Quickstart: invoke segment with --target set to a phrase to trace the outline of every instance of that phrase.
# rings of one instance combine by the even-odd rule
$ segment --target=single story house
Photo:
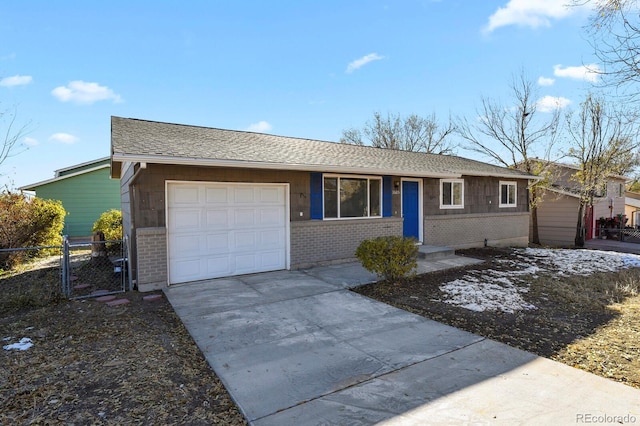
[[[130,239],[130,262],[138,290],[145,291],[173,284],[264,271],[297,268],[355,259],[355,250],[362,240],[379,236],[395,235],[413,237],[422,244],[463,248],[491,245],[527,246],[529,235],[528,183],[534,177],[521,172],[459,157],[392,150],[257,133],[112,117],[111,174],[121,182],[123,231]]]
[[[579,170],[575,166],[564,164],[554,163],[554,177],[553,182],[545,191],[537,209],[540,244],[562,247],[569,247],[575,245],[576,228],[578,220],[579,206],[579,185],[572,177]],[[606,186],[599,192],[594,194],[593,203],[585,213],[585,241],[597,237],[597,220],[601,218],[611,218],[625,212],[625,187],[626,177],[614,175],[607,178]]]
[[[67,236],[71,239],[89,239],[92,233],[93,224],[97,221],[101,214],[112,209],[120,210],[120,185],[118,180],[110,178],[110,157],[105,157],[60,169],[55,171],[52,179],[20,187],[21,191],[34,191],[37,198],[61,201],[67,213],[62,234]]]

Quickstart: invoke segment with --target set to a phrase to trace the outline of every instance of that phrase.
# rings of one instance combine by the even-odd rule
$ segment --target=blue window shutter
[[[382,205],[383,212],[383,217],[392,217],[392,176],[383,176],[383,207]]]
[[[311,173],[310,180],[310,209],[311,219],[323,220],[323,210],[322,187],[322,173],[316,172]]]

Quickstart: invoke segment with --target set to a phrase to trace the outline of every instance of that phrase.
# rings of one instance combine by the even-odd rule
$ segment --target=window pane
[[[454,182],[453,184],[452,182],[453,190],[453,205],[462,205],[462,184],[459,182]]]
[[[509,191],[508,204],[513,205],[517,204],[516,203],[515,196],[516,190],[516,186],[512,184],[510,185],[508,185]]]
[[[501,186],[501,204],[508,204],[508,190],[509,186],[504,184],[502,185]]]
[[[451,195],[451,189],[452,183],[450,182],[443,182],[442,185],[442,204],[445,205],[451,205],[452,196]]]
[[[324,178],[324,218],[338,218],[338,209],[337,182],[337,178]]]
[[[368,216],[367,184],[367,179],[362,179],[340,178],[340,217],[364,217]]]
[[[369,211],[371,216],[381,216],[381,198],[380,200],[381,181],[377,179],[369,180],[369,188],[370,196],[369,194],[370,200]]]

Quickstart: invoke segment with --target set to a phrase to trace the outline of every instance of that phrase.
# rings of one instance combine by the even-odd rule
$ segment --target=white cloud
[[[538,79],[538,84],[541,86],[550,86],[554,84],[555,83],[555,79],[541,76]]]
[[[251,124],[247,129],[247,131],[258,132],[266,132],[271,130],[273,126],[269,123],[265,121],[259,121],[259,122]]]
[[[578,7],[571,7],[567,5],[567,0],[510,0],[504,7],[500,7],[495,13],[490,16],[488,24],[484,27],[484,31],[488,33],[496,29],[504,26],[515,25],[536,28],[543,26],[547,27],[551,25],[551,20],[555,20],[564,18],[577,11]]]
[[[351,73],[372,61],[384,59],[384,56],[379,55],[376,53],[371,53],[349,63],[345,72],[347,73]]]
[[[537,101],[537,109],[542,112],[551,112],[557,109],[561,109],[567,107],[572,101],[568,99],[563,97],[555,97],[547,95]]]
[[[564,77],[592,82],[597,82],[598,76],[601,71],[600,67],[596,64],[589,64],[591,65],[576,66],[562,67],[562,65],[554,65],[554,75],[558,77]]]
[[[70,82],[67,86],[60,86],[56,88],[51,92],[54,97],[63,102],[72,101],[79,104],[90,104],[104,100],[111,100],[116,103],[121,102],[122,101],[121,97],[108,87],[100,85],[97,83],[78,80]]]
[[[55,133],[49,137],[50,142],[51,141],[58,142],[65,144],[73,144],[75,143],[80,139],[75,136],[67,133]]]
[[[39,144],[39,142],[37,139],[29,137],[25,137],[23,140],[23,143],[28,146],[35,146]]]
[[[19,86],[22,85],[26,85],[32,82],[32,76],[28,76],[14,75],[16,76],[6,77],[0,80],[0,86],[9,87]]]

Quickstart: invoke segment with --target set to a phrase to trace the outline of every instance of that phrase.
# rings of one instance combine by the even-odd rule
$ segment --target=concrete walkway
[[[282,271],[220,279],[172,287],[166,291],[169,301],[249,422],[254,425],[332,425],[515,424],[546,424],[615,423],[618,416],[631,416],[640,424],[640,390],[635,389],[427,319],[353,293],[348,288],[376,280],[356,262],[298,271]],[[473,259],[454,257],[420,262],[423,271],[470,264]]]

